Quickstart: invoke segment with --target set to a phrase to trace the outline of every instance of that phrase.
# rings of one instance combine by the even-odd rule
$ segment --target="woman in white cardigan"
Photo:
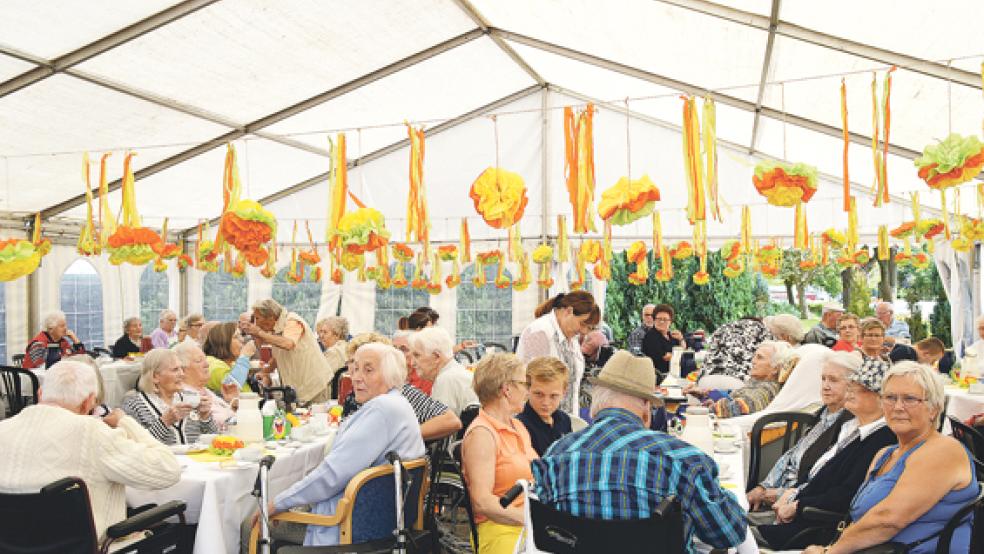
[[[15,417],[0,422],[0,491],[14,493],[36,492],[41,488],[64,477],[78,477],[84,481],[88,490],[96,534],[102,539],[106,528],[126,518],[125,486],[146,489],[162,489],[177,484],[181,475],[181,468],[169,449],[157,441],[139,424],[117,408],[101,419],[88,415],[96,404],[97,378],[93,369],[79,361],[61,361],[48,370],[40,395],[40,403],[26,408]]]
[[[520,337],[516,353],[525,363],[537,357],[552,357],[561,360],[568,368],[570,385],[559,409],[578,416],[579,407],[580,383],[584,373],[585,363],[579,344],[579,336],[587,334],[600,322],[600,310],[591,294],[583,290],[566,293],[560,293],[537,307],[535,314],[536,319],[524,329]]]

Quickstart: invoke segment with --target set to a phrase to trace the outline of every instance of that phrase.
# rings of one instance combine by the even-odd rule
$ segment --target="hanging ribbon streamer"
[[[546,243],[542,243],[532,253],[533,262],[539,265],[538,284],[541,288],[549,288],[554,282],[551,276],[551,267],[553,260],[553,256],[554,252],[552,247]]]
[[[887,225],[879,225],[878,232],[878,252],[877,256],[879,261],[885,261],[889,260],[890,256],[888,237],[888,230]]]
[[[794,242],[794,248],[801,250],[806,250],[808,246],[808,240],[809,234],[804,204],[800,202],[795,205],[795,219]]]
[[[566,221],[566,217],[563,215],[557,215],[558,228],[557,249],[557,261],[563,263],[569,261],[569,253],[570,249],[567,232]]]
[[[946,240],[951,240],[950,219],[947,204],[946,192],[945,189],[940,189],[941,206],[942,210],[942,216],[944,227],[944,231]]]
[[[470,236],[467,220],[466,218],[461,218],[461,232],[459,241],[460,257],[462,263],[470,263],[472,259],[471,251]]]
[[[596,230],[592,211],[595,183],[593,147],[593,115],[595,110],[593,104],[589,103],[585,110],[576,112],[570,107],[564,107],[565,178],[571,204],[573,208],[573,228],[575,233],[585,233]]]
[[[452,270],[446,279],[445,283],[449,289],[456,287],[461,281],[460,277],[459,250],[455,244],[448,245],[440,245],[437,252],[439,260],[452,263]]]
[[[877,90],[877,75],[873,74],[871,88],[872,96],[873,129],[872,146],[875,175],[875,196],[874,205],[878,207],[889,202],[889,196],[887,176],[887,167],[890,125],[890,105],[891,73],[897,68],[893,66],[886,73],[883,86],[882,100],[879,104]],[[879,137],[883,140],[883,151],[879,152]],[[884,133],[882,137],[882,126],[879,121],[879,112],[882,116]]]
[[[604,225],[604,235],[599,260],[594,269],[594,276],[601,281],[608,281],[611,277],[612,245],[612,225],[610,221],[606,221]]]
[[[663,241],[662,237],[661,220],[660,214],[657,212],[652,213],[652,237],[651,248],[654,253],[657,253],[661,251]]]
[[[749,206],[745,205],[742,209],[741,242],[742,253],[747,255],[753,253],[751,215]]]
[[[407,204],[407,230],[406,241],[416,240],[422,242],[425,253],[430,250],[429,239],[429,231],[430,225],[427,206],[426,191],[423,177],[424,149],[424,132],[422,128],[414,128],[410,124],[406,124],[410,145],[409,174],[409,192]]]
[[[856,198],[852,197],[850,200],[850,208],[848,216],[847,250],[849,254],[853,254],[857,246],[858,240],[858,230],[857,211]]]
[[[520,273],[519,278],[512,282],[512,288],[517,291],[523,291],[527,289],[532,281],[529,256],[527,253],[523,252],[519,264],[519,269]]]
[[[93,255],[98,255],[101,251],[101,246],[96,234],[96,229],[94,221],[93,200],[91,185],[89,156],[87,152],[83,154],[83,176],[85,184],[86,208],[86,218],[81,227],[77,243],[77,252],[82,255],[88,256]]]
[[[100,245],[103,249],[107,246],[109,237],[115,233],[117,225],[116,217],[111,212],[108,199],[109,193],[108,188],[106,168],[106,162],[112,153],[106,153],[101,157],[100,164],[99,201],[99,217]]]
[[[684,100],[683,113],[683,156],[688,184],[688,198],[687,215],[691,224],[705,219],[704,174],[700,151],[700,131],[694,96],[680,96]]]
[[[709,275],[707,271],[707,240],[706,221],[699,221],[695,226],[694,239],[695,247],[699,260],[699,269],[692,277],[693,282],[697,285],[701,286],[706,285],[709,281]]]
[[[328,219],[326,227],[326,240],[332,248],[336,247],[340,244],[341,238],[338,232],[340,222],[345,213],[348,193],[347,174],[346,141],[344,133],[338,133],[334,142],[329,137],[329,142],[331,166],[329,173],[329,196]]]
[[[845,80],[842,78],[840,91],[841,101],[841,113],[842,127],[843,149],[842,159],[843,167],[842,171],[843,189],[843,211],[847,213],[850,209],[850,199],[851,195],[850,190],[849,167],[849,151],[850,139],[848,127],[848,116],[846,86]]]
[[[718,174],[718,164],[716,148],[716,106],[710,95],[704,97],[703,106],[703,123],[702,134],[706,171],[706,183],[711,215],[718,223],[723,221],[720,212]]]
[[[442,283],[441,258],[439,253],[435,252],[433,255],[433,262],[430,279],[427,286],[427,291],[433,295],[439,294],[442,290]]]
[[[633,285],[640,285],[645,284],[648,280],[649,275],[648,260],[648,254],[644,242],[640,240],[632,243],[626,251],[627,262],[636,264],[636,270],[627,276],[629,283]]]
[[[507,247],[509,261],[519,262],[523,254],[522,241],[519,224],[518,222],[508,229],[508,249]]]

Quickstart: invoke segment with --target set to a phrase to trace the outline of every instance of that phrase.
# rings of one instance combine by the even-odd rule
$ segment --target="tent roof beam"
[[[252,134],[304,111],[324,103],[452,49],[476,39],[484,35],[480,29],[474,29],[406,57],[319,94],[256,120],[241,127],[187,149],[172,156],[135,172],[134,179],[138,180],[155,174],[187,160],[198,156],[214,148],[247,135]],[[81,194],[40,211],[43,220],[85,204],[85,195]],[[118,179],[108,184],[110,192],[120,189],[122,181]]]
[[[533,69],[512,47],[501,38],[491,34],[491,25],[471,2],[470,0],[453,0],[458,6],[492,41],[541,87],[547,84],[540,74]]]
[[[775,42],[776,30],[778,22],[781,0],[773,0],[772,5],[766,46],[758,90],[749,149],[750,153],[755,151],[757,144],[757,138],[760,122],[761,108],[762,108],[766,85],[770,71]]]
[[[430,137],[459,126],[485,114],[489,112],[541,91],[546,87],[537,84],[518,91],[453,118],[435,126],[425,129],[426,135]],[[324,172],[258,200],[260,204],[267,205],[311,187],[325,182],[329,177],[329,172]],[[347,166],[349,170],[356,168],[404,148],[409,145],[409,139],[402,139],[353,160],[348,161]],[[187,228],[183,233],[186,238],[197,232],[197,227]],[[209,221],[209,225],[215,225],[219,220],[218,216]]]
[[[849,40],[810,29],[777,19],[775,33],[781,36],[798,40],[814,45],[861,57],[889,65],[895,65],[901,68],[925,75],[954,82],[978,89],[983,86],[979,74],[961,69],[950,67],[940,63]],[[771,22],[769,17],[721,5],[705,0],[654,0],[667,4],[766,31],[770,29]]]
[[[0,84],[0,98],[29,86],[137,38],[215,3],[220,0],[186,0],[143,19],[63,55],[14,77]],[[21,60],[26,58],[22,55],[17,55]],[[36,64],[35,60],[25,60]]]

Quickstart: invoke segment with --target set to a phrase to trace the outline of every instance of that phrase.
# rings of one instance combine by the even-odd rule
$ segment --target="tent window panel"
[[[101,347],[105,344],[104,335],[102,289],[100,276],[89,262],[77,259],[66,271],[61,280],[60,287],[61,310],[65,313],[67,325],[88,348]]]
[[[247,310],[247,284],[245,278],[236,278],[223,271],[206,274],[204,278],[203,291],[204,300],[203,307],[203,313],[206,320],[229,321],[237,321],[241,313]]]
[[[140,312],[140,318],[144,329],[147,334],[159,325],[160,312],[168,307],[169,284],[166,272],[156,272],[149,263],[142,272],[139,284]]]
[[[304,279],[300,284],[292,284],[286,280],[289,272],[289,267],[285,267],[278,272],[273,283],[272,298],[290,311],[300,315],[313,330],[315,325],[320,306],[321,296],[321,282],[311,282],[311,275],[312,269],[308,266],[304,267],[305,274]]]
[[[408,286],[403,288],[394,288],[384,289],[377,287],[376,292],[376,306],[374,318],[374,330],[390,337],[397,329],[399,319],[408,315],[419,307],[429,306],[429,295],[426,291],[414,289]],[[415,265],[407,263],[405,267],[405,275],[409,278],[415,272]],[[391,274],[395,272],[396,262],[390,265]]]
[[[458,287],[457,302],[457,340],[474,339],[481,343],[492,342],[509,345],[512,333],[512,288],[499,289],[495,287],[496,267],[485,267],[486,287],[475,287],[472,280],[475,275],[475,265],[466,269],[462,275],[462,284]],[[505,272],[506,276],[510,278],[509,272]]]

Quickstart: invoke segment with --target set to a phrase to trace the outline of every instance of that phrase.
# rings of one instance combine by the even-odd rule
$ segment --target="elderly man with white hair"
[[[44,318],[42,331],[29,342],[26,348],[26,353],[21,366],[28,369],[50,367],[62,359],[73,354],[82,354],[86,352],[84,345],[67,325],[66,317],[63,311],[55,311],[50,313]]]
[[[177,341],[177,316],[175,312],[169,309],[165,309],[160,312],[159,321],[159,326],[153,330],[150,336],[152,344],[154,348],[167,348]]]
[[[803,338],[803,343],[825,345],[828,343],[833,344],[838,338],[838,323],[841,317],[845,312],[844,308],[838,304],[832,302],[824,305],[822,310],[821,319]]]
[[[67,477],[80,477],[87,486],[97,536],[102,537],[108,527],[126,518],[125,486],[147,489],[162,489],[176,484],[180,480],[181,469],[176,459],[166,446],[158,442],[138,423],[117,409],[100,419],[89,415],[95,405],[98,387],[95,371],[84,363],[66,360],[53,365],[47,373],[40,394],[40,404],[27,407],[15,417],[0,422],[0,491],[7,493],[35,492],[54,481]]]
[[[428,327],[414,333],[410,338],[411,353],[422,378],[433,382],[431,396],[444,404],[459,417],[466,406],[479,404],[478,398],[472,387],[473,374],[453,358],[453,342],[447,331],[438,327]]]
[[[327,402],[330,398],[330,383],[334,374],[317,341],[317,337],[302,317],[288,310],[272,299],[263,299],[252,306],[254,322],[241,324],[239,329],[253,337],[254,342],[258,347],[266,344],[271,346],[273,358],[268,366],[262,369],[264,376],[278,368],[282,385],[294,387],[299,401],[306,403]]]
[[[356,352],[353,363],[349,368],[356,399],[362,406],[358,411],[346,419],[338,431],[330,452],[320,465],[304,478],[277,496],[269,506],[272,514],[300,506],[311,505],[311,512],[320,515],[336,514],[337,505],[351,479],[361,470],[386,463],[386,453],[395,452],[403,461],[423,457],[425,450],[416,416],[409,403],[399,391],[406,379],[402,353],[389,345],[373,343],[361,346]],[[302,542],[306,546],[334,545],[339,543],[339,527],[308,526]],[[297,540],[296,529],[281,525],[274,528],[275,536],[283,532],[286,540]]]
[[[877,303],[875,309],[876,316],[886,328],[885,333],[885,337],[890,339],[894,343],[895,339],[902,339],[907,342],[911,340],[911,336],[908,324],[904,321],[900,320],[894,318],[894,307],[892,303],[883,301]]]
[[[972,351],[977,358],[978,366],[981,370],[984,370],[984,366],[980,365],[984,359],[984,314],[975,319],[975,329],[978,335],[978,339],[965,349],[964,355],[966,355]]]

